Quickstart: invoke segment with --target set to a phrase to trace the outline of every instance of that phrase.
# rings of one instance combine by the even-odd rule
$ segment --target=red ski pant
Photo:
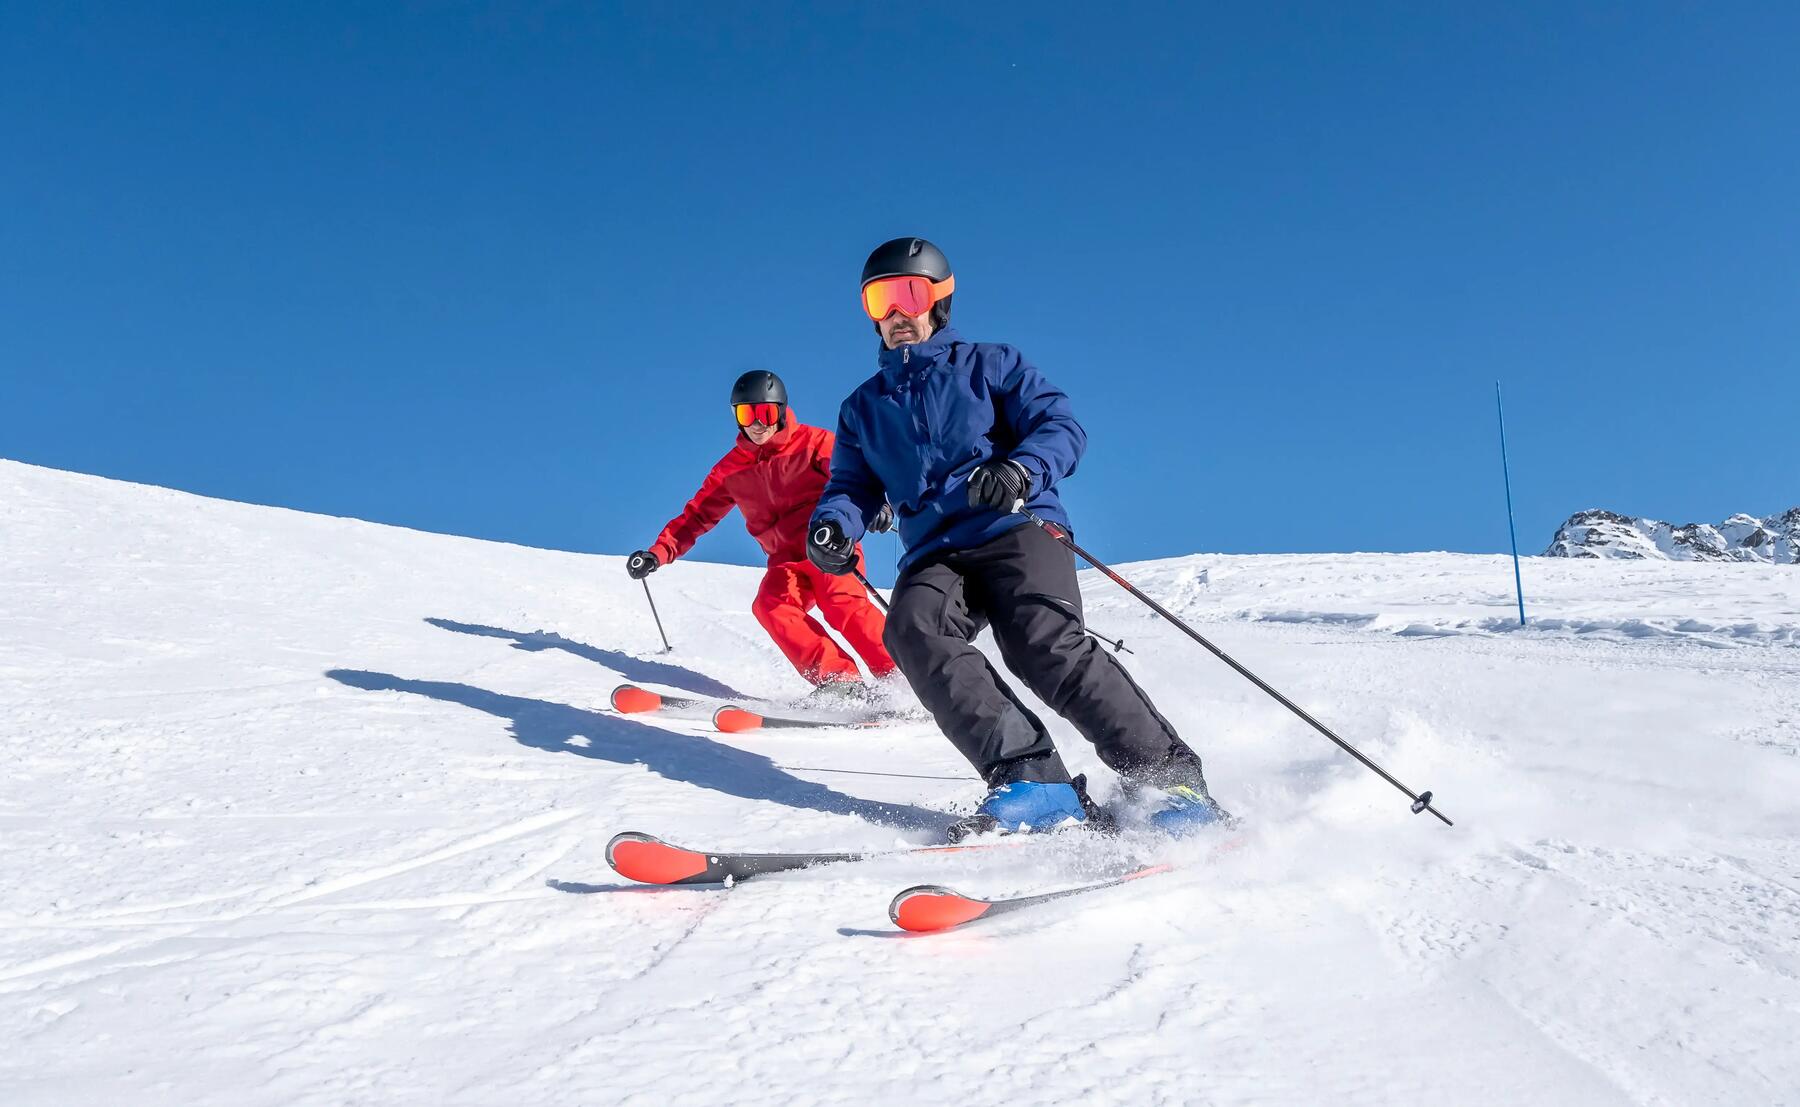
[[[807,561],[770,565],[752,605],[753,614],[801,675],[814,684],[861,679],[857,665],[808,613],[815,604],[826,622],[840,633],[867,665],[872,675],[879,677],[892,673],[896,666],[883,644],[884,618],[855,577],[829,575]]]

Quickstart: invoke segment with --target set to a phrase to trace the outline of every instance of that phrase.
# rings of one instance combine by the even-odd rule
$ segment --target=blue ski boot
[[[1069,824],[1084,824],[1089,817],[1081,777],[1070,783],[1047,783],[1031,781],[1017,781],[999,786],[990,791],[975,813],[952,824],[947,833],[953,843],[980,833],[1027,833],[1047,831]]]
[[[1173,837],[1184,837],[1215,826],[1222,827],[1230,825],[1234,819],[1210,796],[1203,784],[1197,785],[1171,785],[1163,789],[1168,799],[1166,805],[1150,815],[1148,821],[1153,828]]]

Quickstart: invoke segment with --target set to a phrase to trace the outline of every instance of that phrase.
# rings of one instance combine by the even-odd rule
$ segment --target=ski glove
[[[854,543],[847,537],[837,522],[828,520],[814,527],[808,537],[807,554],[814,565],[829,574],[838,575],[848,574],[853,569],[856,560]]]
[[[869,523],[868,530],[876,532],[885,533],[893,530],[895,525],[893,509],[890,503],[884,502],[874,519]]]
[[[998,459],[986,463],[976,468],[970,476],[967,485],[969,502],[972,507],[986,507],[999,512],[1011,512],[1016,504],[1030,499],[1032,492],[1031,474],[1020,463],[1011,459]]]
[[[632,580],[642,580],[660,567],[660,562],[654,554],[646,550],[640,550],[629,556],[627,563],[627,571]]]

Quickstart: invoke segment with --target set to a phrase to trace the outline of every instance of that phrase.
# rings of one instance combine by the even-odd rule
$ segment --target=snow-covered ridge
[[[1677,525],[1656,520],[1638,518],[1600,509],[1590,509],[1573,514],[1558,530],[1545,556],[1556,557],[1760,562],[1778,564],[1800,564],[1800,506],[1762,519],[1741,512],[1717,524],[1690,523]]]
[[[1800,576],[1786,566],[1651,559],[1607,560],[1532,557],[1523,560],[1526,622],[1520,623],[1511,560],[1506,555],[1345,553],[1192,556],[1140,563],[1130,568],[1130,579],[1185,619],[1342,627],[1406,638],[1469,638],[1586,639],[1633,645],[1683,639],[1713,648],[1800,646]],[[1130,599],[1109,595],[1098,575],[1090,584],[1092,625],[1105,634],[1107,610],[1131,608]]]

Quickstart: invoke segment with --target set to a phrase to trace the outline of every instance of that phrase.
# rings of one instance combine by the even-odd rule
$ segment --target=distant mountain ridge
[[[1746,514],[1736,514],[1718,524],[1674,524],[1597,509],[1579,511],[1562,524],[1544,555],[1549,557],[1758,562],[1777,564],[1800,564],[1800,506],[1762,519]]]

